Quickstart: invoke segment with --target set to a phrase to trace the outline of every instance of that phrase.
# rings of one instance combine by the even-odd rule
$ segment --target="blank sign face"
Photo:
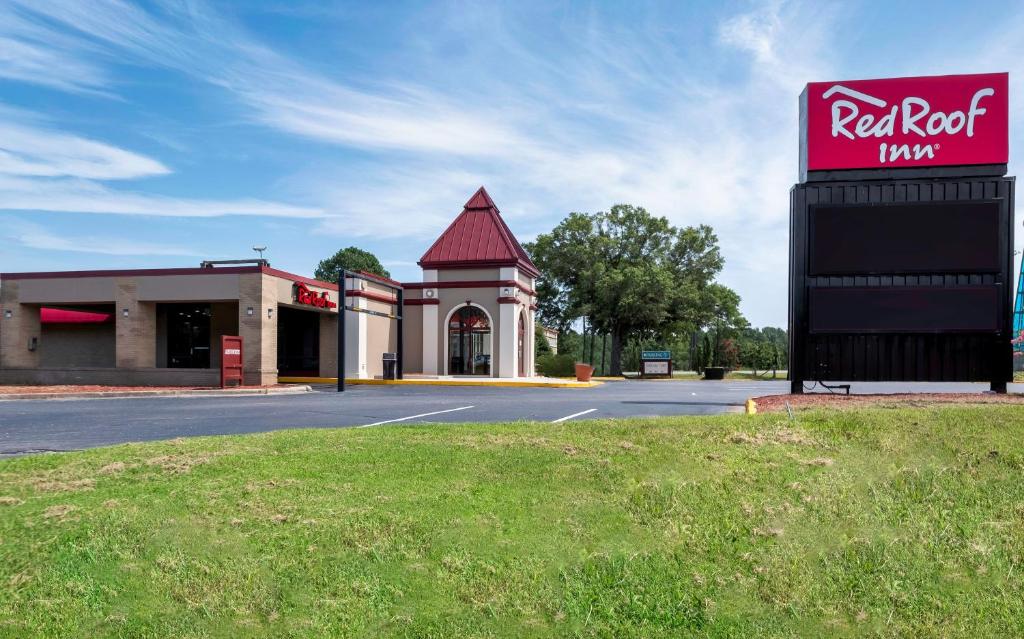
[[[1000,205],[998,201],[931,202],[889,205],[815,206],[810,210],[809,247],[809,275],[893,274],[910,273],[964,273],[999,272],[1002,266],[999,245]]]
[[[999,295],[1002,288],[996,285],[953,288],[931,287],[867,288],[811,288],[809,292],[809,328],[811,333],[859,333],[882,332],[905,333],[954,332],[984,333],[997,331],[999,327]]]
[[[653,375],[668,375],[668,362],[662,361],[644,361],[643,363],[644,371],[643,369],[644,374]]]

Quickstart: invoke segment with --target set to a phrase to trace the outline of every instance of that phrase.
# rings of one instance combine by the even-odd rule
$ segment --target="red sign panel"
[[[296,282],[296,303],[321,308],[332,309],[337,307],[336,303],[330,300],[326,291],[323,292],[318,295],[315,291],[311,291],[304,283]]]
[[[238,386],[244,385],[243,368],[243,338],[236,336],[222,336],[221,345],[221,388],[228,387],[228,382],[236,381]]]
[[[807,171],[993,164],[1008,163],[1009,128],[1008,73],[922,77],[809,83],[801,99],[801,148],[803,169]]]

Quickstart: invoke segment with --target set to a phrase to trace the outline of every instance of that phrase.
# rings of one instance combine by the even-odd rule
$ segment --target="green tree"
[[[552,350],[544,333],[542,326],[538,324],[535,328],[535,359],[545,355],[552,354]]]
[[[703,290],[702,305],[708,316],[706,324],[711,338],[711,366],[736,366],[734,339],[748,324],[739,311],[740,296],[727,287],[713,282]]]
[[[562,329],[581,317],[586,317],[588,326],[610,335],[610,374],[621,375],[623,346],[627,339],[666,338],[705,326],[713,318],[706,306],[706,291],[723,264],[716,237],[709,226],[675,228],[665,218],[653,216],[640,206],[615,205],[609,211],[592,214],[572,213],[549,233],[540,235],[527,249],[543,275],[538,285],[539,313],[544,322]]]
[[[390,279],[390,274],[382,265],[376,256],[369,252],[352,246],[340,250],[330,257],[319,262],[314,274],[316,279],[329,282],[337,282],[342,269],[349,271],[363,271]]]

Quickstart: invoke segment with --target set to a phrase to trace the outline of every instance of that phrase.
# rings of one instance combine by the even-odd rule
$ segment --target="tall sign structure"
[[[988,74],[809,83],[800,97],[800,181],[791,189],[790,220],[789,314],[791,392],[803,393],[805,383],[837,381],[990,381],[992,389],[1003,393],[1012,377],[1011,320],[1014,177],[1006,176],[1008,157],[1008,74]]]

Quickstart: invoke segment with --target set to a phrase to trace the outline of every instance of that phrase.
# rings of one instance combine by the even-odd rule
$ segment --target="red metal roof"
[[[535,277],[539,272],[501,217],[498,209],[482,185],[465,205],[463,211],[425,253],[418,263],[422,268],[445,268],[475,266],[515,266]]]

